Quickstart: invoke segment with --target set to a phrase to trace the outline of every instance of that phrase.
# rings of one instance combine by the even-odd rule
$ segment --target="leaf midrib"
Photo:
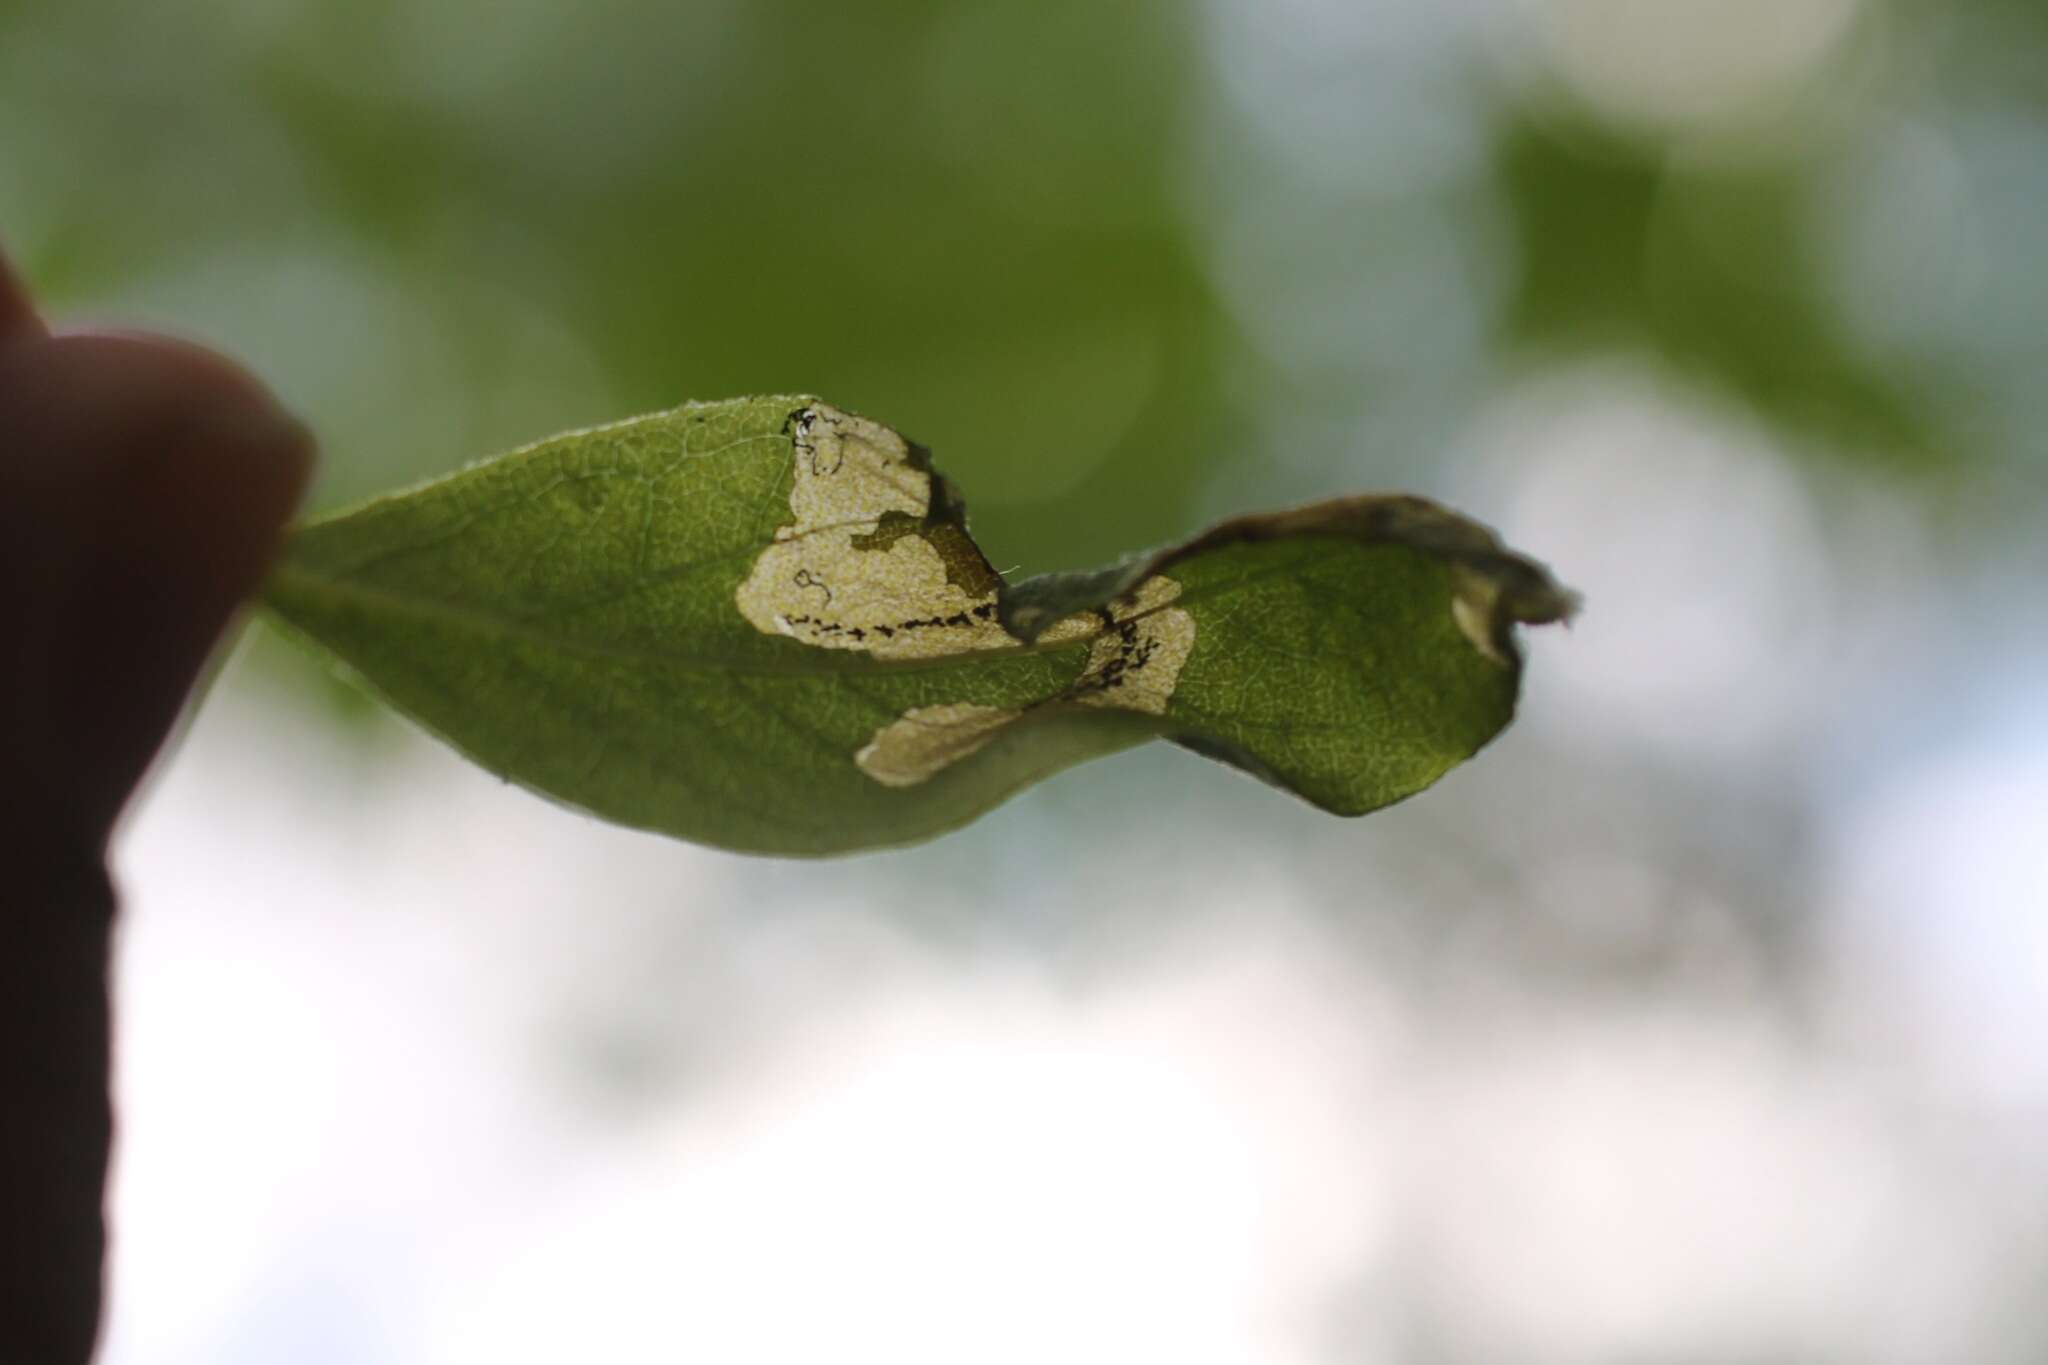
[[[788,664],[705,653],[676,654],[619,647],[553,633],[530,621],[431,598],[400,593],[321,573],[285,561],[272,572],[271,583],[295,581],[302,590],[410,614],[417,618],[450,622],[474,632],[513,638],[617,664],[656,663],[685,670],[748,676],[826,676],[855,674],[882,675],[925,672],[972,665],[982,661],[1055,654],[1089,646],[1097,635],[1052,643],[1022,643],[1006,648],[973,650],[921,659],[881,659],[854,651],[820,650],[792,639],[787,642],[805,653],[792,655]],[[1188,589],[1174,599],[1131,615],[1127,620],[1137,620],[1166,609],[1188,606],[1236,591],[1264,579],[1292,572],[1294,566],[1283,562],[1229,580]],[[275,603],[273,589],[265,588],[265,600],[270,609],[289,620],[291,614]],[[1346,536],[1318,537],[1351,542]]]
[[[824,650],[787,638],[786,643],[802,654],[792,654],[787,664],[702,652],[679,653],[608,645],[552,632],[532,621],[507,617],[490,611],[332,578],[288,563],[277,567],[263,596],[266,606],[289,621],[294,613],[277,602],[277,586],[288,585],[300,592],[454,625],[470,631],[514,639],[589,658],[617,664],[653,664],[693,671],[750,676],[816,676],[911,673],[970,666],[983,661],[1058,653],[1087,647],[1095,637],[1044,644],[973,650],[928,658],[882,659],[854,651]]]

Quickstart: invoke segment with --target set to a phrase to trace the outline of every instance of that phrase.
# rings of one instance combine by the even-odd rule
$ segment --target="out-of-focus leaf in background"
[[[1809,166],[1780,161],[1692,164],[1660,143],[1628,140],[1580,125],[1514,117],[1499,132],[1500,175],[1512,199],[1521,269],[1505,332],[1523,346],[1558,348],[1642,346],[1701,383],[1732,392],[1799,435],[1841,445],[1874,459],[1940,463],[1981,453],[1944,449],[1919,404],[1912,376],[1887,370],[1860,352],[1846,321],[1825,296],[1805,255],[1801,216]]]

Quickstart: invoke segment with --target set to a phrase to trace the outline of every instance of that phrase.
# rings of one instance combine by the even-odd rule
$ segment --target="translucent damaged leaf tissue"
[[[1504,548],[1489,530],[1418,497],[1358,497],[1226,521],[1189,541],[1098,571],[1005,582],[967,533],[963,502],[920,449],[883,424],[795,395],[706,403],[555,438],[298,531],[266,593],[275,614],[342,660],[391,703],[495,773],[613,820],[737,850],[820,855],[918,841],[968,822],[1024,786],[1078,762],[1154,738],[1173,739],[1341,814],[1360,814],[1417,792],[1484,745],[1512,716],[1521,668],[1513,628],[1563,619],[1574,603],[1541,566]]]

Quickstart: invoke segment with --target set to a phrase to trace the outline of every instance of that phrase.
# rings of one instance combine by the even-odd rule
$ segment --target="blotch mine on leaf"
[[[1107,616],[1083,612],[1061,620],[1039,638],[1046,645],[1092,640],[1089,659],[1081,674],[1066,689],[1032,707],[1065,702],[1163,715],[1197,636],[1193,615],[1170,605],[1181,593],[1179,583],[1159,575],[1106,606]],[[880,729],[854,757],[861,770],[885,786],[912,786],[982,749],[1004,727],[1022,718],[1029,708],[998,708],[966,702],[910,708],[903,716]]]
[[[1088,666],[1068,693],[1077,702],[1163,715],[1196,639],[1195,619],[1187,611],[1168,605],[1180,596],[1180,584],[1161,575],[1145,580],[1133,593],[1112,603],[1109,609],[1114,625],[1103,631],[1093,642]]]
[[[999,730],[1022,716],[1023,711],[968,703],[951,703],[911,708],[902,717],[881,729],[855,756],[856,763],[869,777],[889,787],[912,786],[981,749]]]
[[[735,594],[740,613],[758,629],[821,647],[863,651],[881,659],[932,658],[1017,644],[996,618],[999,579],[963,533],[958,508],[943,498],[934,509],[936,480],[922,454],[891,428],[817,402],[793,413],[789,420],[793,467],[789,523],[781,526]]]

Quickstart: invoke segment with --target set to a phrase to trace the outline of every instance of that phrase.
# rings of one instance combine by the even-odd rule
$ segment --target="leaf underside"
[[[611,820],[737,850],[814,856],[920,841],[966,823],[1029,784],[1081,761],[1162,736],[1244,769],[1337,814],[1360,814],[1420,791],[1489,740],[1512,717],[1521,665],[1513,627],[1563,619],[1573,600],[1539,565],[1506,550],[1489,530],[1420,498],[1355,497],[1226,522],[1184,543],[1098,571],[1005,583],[966,533],[963,503],[920,450],[888,428],[803,395],[704,403],[555,438],[296,531],[266,592],[266,604],[293,629],[331,652],[392,704],[493,772]]]

